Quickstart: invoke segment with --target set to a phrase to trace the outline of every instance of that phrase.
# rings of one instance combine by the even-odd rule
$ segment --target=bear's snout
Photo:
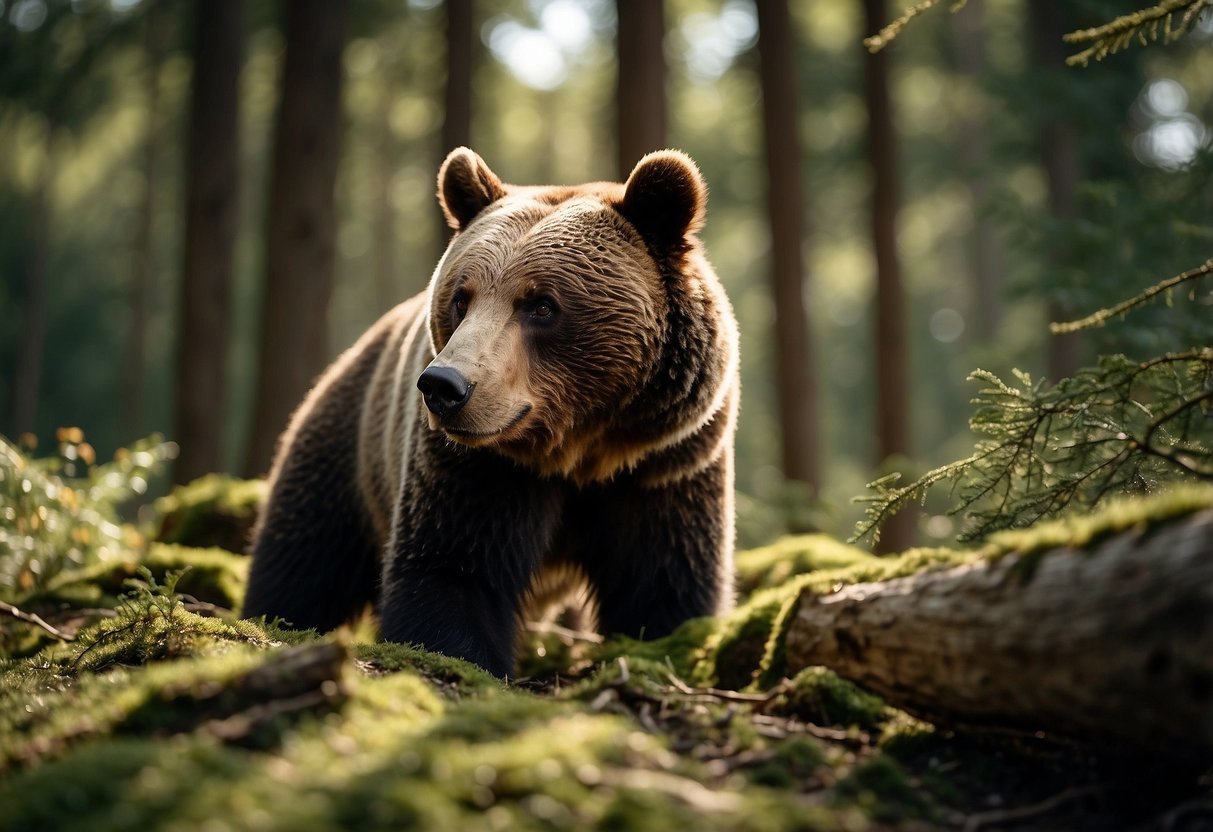
[[[466,403],[471,395],[473,386],[456,368],[431,365],[424,370],[418,379],[417,386],[423,396],[424,402],[428,409],[440,418],[451,416],[458,412]]]

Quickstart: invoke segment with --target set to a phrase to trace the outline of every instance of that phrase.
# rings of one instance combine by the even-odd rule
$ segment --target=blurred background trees
[[[173,470],[176,482],[185,483],[223,466],[223,420],[215,416],[223,411],[228,396],[227,359],[230,335],[234,261],[238,230],[240,173],[239,152],[240,103],[239,84],[244,57],[245,15],[242,0],[218,0],[194,5],[190,106],[185,161],[185,202],[183,254],[176,344],[168,345],[176,350],[173,435],[185,438]],[[151,277],[143,271],[153,261],[150,250],[137,263],[135,295],[144,296]],[[132,304],[130,331],[146,327],[146,310]],[[143,185],[144,207],[152,200],[156,182],[146,166]],[[128,368],[130,376],[141,377],[137,364]],[[161,17],[167,13],[162,5],[153,13]],[[155,116],[149,105],[149,129]],[[141,222],[151,222],[151,217],[140,217]],[[148,14],[149,29],[154,15]]]
[[[264,0],[182,3],[130,0],[0,0],[0,434],[50,439],[59,425],[80,425],[101,454],[156,429],[180,443],[179,478],[211,469],[263,472],[276,434],[315,373],[390,305],[422,289],[446,238],[433,197],[436,164],[451,144],[469,143],[511,182],[576,182],[620,177],[654,144],[681,146],[699,162],[712,188],[705,242],[742,321],[744,394],[738,449],[739,534],[750,545],[792,527],[844,532],[861,511],[849,501],[889,461],[913,473],[968,454],[969,371],[978,366],[1005,375],[1011,367],[1054,376],[1109,352],[1140,358],[1211,341],[1207,285],[1069,343],[1048,334],[1048,319],[1082,314],[1205,261],[1213,250],[1213,22],[1206,16],[1176,45],[1131,48],[1086,71],[1065,68],[1062,32],[1104,22],[1127,7],[1105,0],[971,0],[961,15],[925,14],[875,62],[858,42],[901,4],[732,0],[544,0],[275,3]],[[955,528],[931,501],[900,540],[947,541]],[[900,264],[900,295],[881,313],[890,259]],[[882,116],[876,80],[883,76],[890,108]]]

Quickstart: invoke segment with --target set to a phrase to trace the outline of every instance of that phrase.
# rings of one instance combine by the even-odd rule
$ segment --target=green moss
[[[170,572],[184,568],[188,569],[177,585],[177,591],[191,596],[202,602],[230,610],[238,609],[243,599],[249,571],[248,557],[237,555],[220,548],[193,548],[179,545],[153,544],[142,562],[160,580]]]
[[[772,711],[792,716],[817,725],[834,725],[846,728],[854,727],[864,731],[875,732],[890,718],[890,712],[883,700],[844,680],[826,668],[816,667],[803,670],[795,676],[789,689],[773,702]]]
[[[869,553],[825,535],[816,534],[784,537],[766,546],[738,553],[735,558],[738,589],[742,597],[748,596],[757,589],[768,588],[782,584],[794,576],[820,570],[833,570],[851,567],[879,560]]]
[[[699,618],[687,621],[667,637],[645,641],[640,641],[621,636],[611,637],[603,644],[588,652],[594,661],[610,663],[623,656],[631,661],[658,663],[667,666],[683,679],[698,678],[698,669],[704,662],[708,645],[721,626],[721,619]]]
[[[743,770],[749,780],[757,784],[780,789],[796,789],[822,767],[826,764],[826,756],[820,742],[810,737],[793,736],[778,744],[769,759],[759,765]]]
[[[242,552],[246,549],[258,511],[267,494],[266,482],[259,480],[240,480],[220,474],[211,474],[174,489],[172,493],[156,501],[155,510],[160,519],[157,540],[200,548],[217,547],[232,552]]]
[[[859,763],[835,788],[835,800],[840,804],[854,803],[874,820],[885,823],[897,823],[913,819],[930,819],[937,813],[932,803],[908,778],[896,761],[884,754],[879,754]]]
[[[556,702],[505,690],[453,704],[434,694],[422,677],[405,670],[391,675],[354,677],[349,700],[339,711],[300,722],[282,744],[266,754],[219,747],[196,732],[156,740],[96,739],[67,756],[7,778],[0,787],[9,827],[104,830],[136,828],[187,829],[219,822],[230,828],[311,829],[518,829],[587,828],[645,830],[689,829],[722,830],[835,829],[841,825],[831,812],[807,805],[790,792],[717,782],[698,764],[673,754],[664,742],[623,716],[585,712],[577,702]],[[817,758],[810,747],[789,746],[781,761],[807,772]],[[158,668],[146,668],[135,673],[149,678]]]
[[[1145,497],[1132,497],[1110,500],[1094,512],[1068,515],[1058,520],[1039,524],[1027,529],[1001,532],[992,536],[979,554],[994,561],[1013,552],[1021,558],[1015,569],[1024,580],[1030,579],[1043,555],[1058,549],[1089,549],[1112,535],[1132,531],[1143,534],[1155,526],[1202,511],[1213,508],[1213,485],[1186,484],[1173,487],[1162,493]]]
[[[177,586],[178,592],[226,610],[236,610],[243,597],[247,580],[249,562],[247,558],[218,548],[202,549],[170,544],[151,544],[146,552],[130,554],[118,560],[95,564],[89,567],[62,573],[50,584],[45,592],[27,602],[45,605],[64,603],[75,606],[104,604],[111,605],[128,590],[127,581],[138,577],[140,568],[147,568],[158,582],[163,582],[169,573],[186,569]]]
[[[76,680],[63,673],[57,673],[38,662],[8,663],[0,673],[4,693],[0,697],[0,769],[58,756],[72,746],[88,738],[106,735],[129,723],[137,731],[139,724],[148,729],[156,720],[133,721],[134,715],[154,708],[155,701],[164,699],[166,691],[200,688],[206,686],[221,689],[228,681],[267,660],[265,652],[228,644],[222,653],[143,668],[117,667],[105,674],[84,674]]]
[[[374,673],[389,673],[406,670],[419,674],[442,690],[454,695],[469,695],[504,689],[505,682],[472,663],[424,650],[415,646],[383,642],[357,644],[353,649],[355,655],[365,670]]]

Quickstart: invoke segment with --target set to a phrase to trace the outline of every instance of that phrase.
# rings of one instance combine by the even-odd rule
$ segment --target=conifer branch
[[[976,408],[969,426],[982,437],[971,457],[944,465],[899,488],[891,476],[868,485],[876,494],[858,499],[868,505],[852,539],[878,535],[880,524],[901,509],[925,499],[930,488],[948,481],[959,500],[948,514],[964,514],[969,522],[960,535],[962,540],[978,539],[1000,529],[1024,527],[1070,508],[1089,508],[1111,494],[1151,492],[1164,483],[1189,480],[1213,481],[1213,348],[1201,347],[1136,363],[1122,356],[1110,356],[1051,387],[1017,371],[1015,386],[986,371],[976,371],[969,377],[984,384],[972,401]]]
[[[889,44],[912,19],[939,4],[940,0],[922,0],[916,4],[907,8],[899,18],[882,28],[878,34],[864,39],[863,44],[871,54],[875,54]],[[950,9],[953,13],[964,7],[968,0],[957,0]]]
[[[1154,285],[1135,296],[1113,307],[1099,310],[1079,320],[1067,322],[1055,322],[1050,324],[1050,331],[1055,334],[1063,334],[1091,328],[1101,325],[1111,318],[1125,313],[1152,300],[1159,295],[1183,283],[1213,274],[1213,257],[1200,266]]]
[[[1098,61],[1129,46],[1136,40],[1142,45],[1162,39],[1162,43],[1171,43],[1185,34],[1202,11],[1213,7],[1213,0],[1164,0],[1154,6],[1120,16],[1106,24],[1069,33],[1063,36],[1064,42],[1072,44],[1090,44],[1085,50],[1067,58],[1067,64],[1086,66],[1092,58]],[[1173,20],[1178,15],[1179,21]]]
[[[1186,33],[1202,12],[1213,7],[1213,0],[1163,0],[1156,5],[1123,15],[1103,25],[1071,32],[1063,36],[1064,42],[1072,44],[1090,44],[1085,50],[1067,58],[1067,64],[1086,66],[1092,58],[1098,61],[1131,45],[1135,40],[1143,45],[1160,40],[1164,43],[1174,42]],[[887,25],[877,34],[864,39],[863,44],[873,54],[880,51],[896,38],[912,19],[938,5],[942,0],[922,0],[904,10],[900,17]],[[950,11],[955,12],[964,7],[967,0],[956,0]]]

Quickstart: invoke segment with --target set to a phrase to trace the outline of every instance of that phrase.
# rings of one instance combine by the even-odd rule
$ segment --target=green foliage
[[[1206,346],[1137,363],[1123,356],[1104,356],[1097,367],[1085,369],[1051,387],[1017,370],[1014,387],[988,372],[978,371],[970,377],[984,384],[974,400],[973,430],[983,436],[971,457],[934,469],[908,485],[898,487],[894,476],[870,484],[876,493],[861,500],[868,504],[866,519],[858,525],[855,537],[875,535],[885,518],[926,495],[937,484],[949,483],[959,499],[951,514],[964,513],[969,520],[960,537],[971,541],[1002,529],[1026,527],[1068,509],[1088,509],[1110,495],[1151,493],[1170,483],[1213,479],[1213,349]]]
[[[95,465],[95,453],[76,427],[59,431],[58,455],[44,459],[33,459],[21,453],[16,447],[0,436],[0,599],[19,604],[24,598],[44,591],[65,571],[118,560],[125,551],[142,548],[144,539],[135,527],[121,520],[120,507],[133,498],[146,492],[149,480],[175,453],[175,446],[155,435],[117,452],[112,462]]]

